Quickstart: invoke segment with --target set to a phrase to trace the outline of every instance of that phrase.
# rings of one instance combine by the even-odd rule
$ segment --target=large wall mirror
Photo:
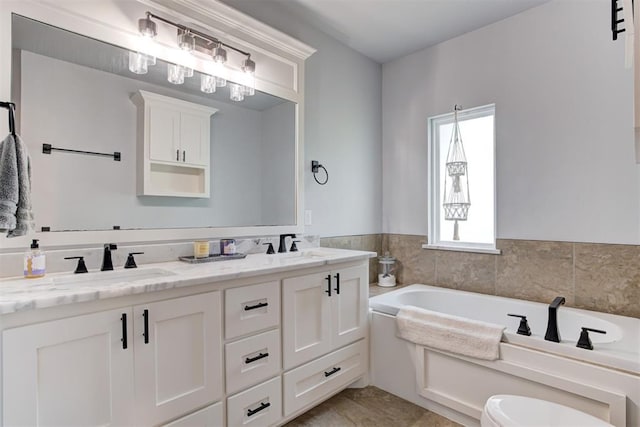
[[[144,229],[265,226],[284,226],[296,223],[296,104],[260,91],[240,102],[230,101],[229,84],[210,94],[202,92],[200,75],[197,71],[182,84],[169,83],[167,76],[167,63],[159,59],[144,75],[129,71],[129,50],[96,40],[14,14],[12,18],[12,97],[18,105],[19,130],[30,151],[32,159],[32,195],[37,228],[48,227],[52,231],[127,229]],[[139,90],[218,109],[210,120],[210,198],[152,196],[138,195],[136,189],[136,149],[137,109],[131,98]],[[121,162],[103,157],[62,152],[43,153],[43,143],[62,148],[95,152],[121,152]]]
[[[31,2],[4,0],[0,6],[0,99],[16,102],[18,129],[32,158],[32,197],[37,234],[11,239],[0,236],[0,252],[8,253],[25,248],[31,238],[40,238],[44,247],[57,248],[113,242],[120,243],[178,241],[207,238],[255,236],[302,232],[302,123],[304,119],[304,62],[316,50],[219,2],[212,2],[206,9],[182,8],[176,3],[151,0],[83,2],[52,0]],[[140,191],[140,154],[140,92],[215,112],[206,121],[209,132],[206,158],[210,167],[205,192],[192,191],[198,195]],[[137,23],[148,11],[230,44],[240,50],[231,52],[219,75],[231,83],[246,84],[242,52],[249,52],[256,65],[254,94],[241,101],[231,100],[229,84],[209,94],[201,90],[200,72],[210,73],[214,64],[211,55],[202,51],[187,53],[177,47],[176,27],[160,21],[153,43],[142,42]],[[134,73],[129,68],[130,52],[149,52],[157,59],[145,74]],[[168,63],[183,64],[195,71],[180,84],[168,82]],[[121,152],[120,162],[107,157],[56,151],[43,153],[44,143],[56,148],[103,153]],[[9,130],[1,123],[1,132]]]

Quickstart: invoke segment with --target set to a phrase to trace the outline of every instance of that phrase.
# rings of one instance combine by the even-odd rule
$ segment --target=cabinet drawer
[[[279,376],[267,382],[254,387],[229,398],[227,405],[227,423],[228,427],[242,426],[250,425],[263,427],[277,423],[282,417],[281,380]]]
[[[300,409],[329,395],[333,392],[349,384],[365,373],[367,361],[367,349],[365,341],[362,340],[336,351],[284,374],[284,405],[285,417]]]
[[[280,373],[281,362],[280,339],[280,330],[273,330],[230,343],[225,345],[226,365],[226,373],[227,393],[234,393],[242,389],[260,382]]]
[[[223,419],[222,402],[217,403],[209,406],[165,425],[164,427],[218,427],[223,425]]]
[[[273,327],[279,325],[280,319],[280,285],[278,281],[259,284],[226,290],[225,297],[225,335],[227,339],[236,337]]]

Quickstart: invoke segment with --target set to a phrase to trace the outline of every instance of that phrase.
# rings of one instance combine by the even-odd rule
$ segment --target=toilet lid
[[[500,427],[572,427],[612,427],[612,425],[600,419],[569,407],[538,399],[521,396],[505,395],[498,395],[490,397],[485,406],[485,413]]]

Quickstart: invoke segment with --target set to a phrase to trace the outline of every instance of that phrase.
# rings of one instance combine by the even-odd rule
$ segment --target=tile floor
[[[364,427],[457,427],[459,424],[386,392],[375,387],[370,386],[362,389],[347,389],[317,406],[288,423],[284,427],[349,427],[353,426]]]

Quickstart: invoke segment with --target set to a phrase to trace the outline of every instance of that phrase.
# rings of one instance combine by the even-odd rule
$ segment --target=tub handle
[[[530,336],[531,334],[530,328],[529,328],[526,316],[517,314],[506,314],[509,316],[513,317],[517,317],[521,319],[517,332],[517,334],[523,335]]]
[[[584,349],[593,350],[593,346],[589,336],[588,332],[593,332],[597,333],[606,334],[606,331],[602,330],[595,329],[591,328],[583,327],[578,341],[576,347],[582,348]]]

